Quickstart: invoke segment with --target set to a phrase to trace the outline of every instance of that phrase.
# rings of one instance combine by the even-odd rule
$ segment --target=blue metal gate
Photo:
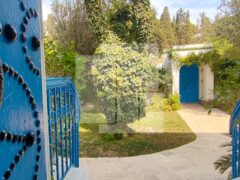
[[[234,110],[231,117],[230,124],[230,131],[232,138],[232,177],[235,178],[240,177],[240,101],[239,101]]]
[[[52,177],[57,180],[64,178],[71,167],[79,167],[79,132],[80,110],[80,102],[72,80],[69,78],[47,78],[47,91],[48,113],[48,120],[50,148],[50,153],[51,175]]]
[[[186,103],[195,103],[199,102],[199,70],[198,65],[194,64],[195,65],[187,66],[183,66],[180,71],[180,92],[181,102]]]

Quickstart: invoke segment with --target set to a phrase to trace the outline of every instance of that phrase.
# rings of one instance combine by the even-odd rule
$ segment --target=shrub
[[[172,74],[171,69],[167,69],[161,68],[163,69],[158,69],[154,68],[152,71],[152,81],[151,88],[158,91],[164,97],[168,97],[170,93],[171,95],[172,85]]]
[[[86,76],[85,78],[86,66],[87,61],[84,57],[79,57],[76,51],[75,50],[75,44],[72,42],[68,44],[69,45],[65,47],[61,44],[56,41],[50,40],[49,38],[45,38],[44,40],[45,56],[46,74],[50,77],[71,77],[74,81],[77,88],[78,94],[82,97],[87,86],[86,85]]]
[[[44,42],[45,58],[46,72],[47,76],[51,76],[50,77],[54,76],[61,77],[66,76],[70,76],[73,80],[75,77],[75,71],[76,65],[75,61],[77,56],[77,54],[74,49],[75,47],[74,43],[71,42],[67,47],[63,47],[61,44],[56,41],[51,40],[45,37]]]
[[[156,112],[160,111],[161,109],[162,101],[162,97],[160,95],[154,94],[152,98],[152,100],[151,105],[146,108],[147,111]]]
[[[172,75],[171,70],[161,69],[160,71],[159,69],[158,76],[158,86],[160,91],[164,96],[165,97],[169,96],[170,92],[171,94],[172,86]]]
[[[117,123],[118,125],[122,124],[124,128],[125,123],[131,122],[145,115],[144,111],[146,103],[146,94],[151,74],[151,62],[148,57],[146,51],[140,53],[135,46],[130,46],[121,42],[114,33],[109,33],[107,40],[103,42],[97,50],[95,54],[97,57],[94,59],[92,67],[92,72],[94,83],[96,87],[97,92],[97,96],[99,100],[102,107],[102,110],[106,117],[109,123]]]
[[[116,130],[116,132],[114,133],[105,133],[101,135],[102,139],[105,141],[111,141],[118,140],[122,140],[124,136],[124,132],[121,130]]]
[[[180,98],[178,94],[172,94],[174,95],[170,95],[169,98],[164,98],[163,101],[162,107],[163,111],[176,111],[181,109]]]
[[[104,133],[106,134],[102,134],[101,136],[104,141],[111,141],[115,140],[114,134],[108,133]]]

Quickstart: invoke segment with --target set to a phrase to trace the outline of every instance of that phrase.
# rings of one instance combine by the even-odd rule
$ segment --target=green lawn
[[[110,140],[106,134],[99,134],[99,127],[105,125],[106,121],[104,115],[99,113],[83,113],[81,119],[80,132],[81,140],[80,153],[81,157],[121,157],[134,156],[148,154],[157,152],[178,147],[185,144],[189,143],[195,140],[196,136],[178,114],[177,112],[166,113],[160,112],[148,112],[145,118],[143,118],[128,125],[135,133],[129,135],[120,140]]]

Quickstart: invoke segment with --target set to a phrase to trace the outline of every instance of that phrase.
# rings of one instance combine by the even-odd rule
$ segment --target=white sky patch
[[[182,8],[186,10],[190,10],[190,19],[192,23],[196,24],[199,17],[199,14],[203,12],[204,11],[207,15],[209,17],[213,20],[215,17],[217,13],[217,8],[218,8],[220,4],[220,0],[151,0],[151,3],[154,8],[158,14],[158,17],[160,17],[165,6],[168,6],[172,19],[174,15],[175,16],[178,9]]]
[[[220,3],[220,0],[151,0],[151,3],[154,8],[157,12],[158,14],[158,18],[162,13],[164,6],[168,6],[171,16],[171,17],[175,16],[178,9],[181,8],[188,10],[190,10],[190,14],[191,22],[195,24],[196,24],[200,13],[204,11],[207,15],[209,17],[213,20],[215,16],[217,13],[217,9]],[[46,20],[48,16],[51,12],[51,4],[53,0],[44,0],[42,1],[43,5],[43,20]]]
[[[42,11],[43,15],[43,19],[44,21],[47,20],[48,15],[51,13],[51,1],[49,0],[43,0],[42,3],[42,7],[43,11],[42,9],[43,13]]]

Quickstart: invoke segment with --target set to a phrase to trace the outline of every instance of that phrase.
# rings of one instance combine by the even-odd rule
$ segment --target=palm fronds
[[[230,154],[223,156],[217,160],[214,164],[215,168],[215,170],[216,170],[220,171],[218,172],[222,174],[225,172],[231,167],[232,155],[233,154]]]
[[[224,174],[230,167],[231,169],[232,161],[232,149],[228,150],[229,153],[230,151],[230,153],[221,157],[214,163],[215,169],[216,170],[218,170],[220,174]],[[232,147],[232,144],[229,142],[226,143],[220,146],[223,148],[230,147]],[[231,180],[232,178],[232,176],[231,171],[228,176],[228,180]]]

